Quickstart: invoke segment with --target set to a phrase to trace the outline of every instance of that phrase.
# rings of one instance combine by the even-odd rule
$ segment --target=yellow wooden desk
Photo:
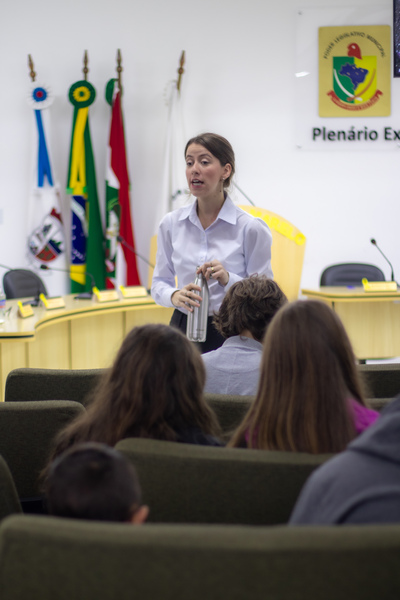
[[[340,317],[350,338],[356,355],[358,359],[380,359],[400,356],[400,291],[371,293],[364,292],[363,288],[329,287],[323,287],[317,290],[309,289],[303,289],[302,294],[311,299],[317,299],[329,304]]]
[[[17,315],[17,300],[6,301],[6,309],[11,307],[11,312],[5,323],[0,325],[0,400],[4,400],[4,388],[7,375],[12,369],[22,367],[71,369],[90,368],[102,368],[110,365],[125,336],[133,327],[148,323],[169,323],[173,310],[156,305],[150,296],[146,298],[123,299],[119,301],[100,303],[95,300],[75,300],[73,295],[64,296],[66,307],[62,309],[48,310],[41,306],[33,308],[34,316],[23,319]]]

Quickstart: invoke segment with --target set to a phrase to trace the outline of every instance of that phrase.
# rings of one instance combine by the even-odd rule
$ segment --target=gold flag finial
[[[117,74],[118,87],[121,93],[122,90],[121,85],[121,76],[123,69],[121,65],[122,65],[122,58],[120,49],[118,49],[117,52],[117,68],[116,66]]]
[[[180,65],[177,71],[178,73],[177,88],[178,92],[180,92],[181,82],[182,76],[184,72],[183,65],[184,67],[185,61],[185,51],[182,51],[182,53],[180,59]]]
[[[30,69],[30,76],[32,80],[32,82],[35,82],[36,77],[36,73],[34,69],[34,64],[31,56],[29,53],[28,58],[28,65]]]
[[[83,61],[84,66],[83,68],[84,80],[87,81],[88,71],[89,73],[88,62],[88,53],[85,49]]]

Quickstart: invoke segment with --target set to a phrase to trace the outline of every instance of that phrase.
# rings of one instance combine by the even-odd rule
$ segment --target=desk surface
[[[65,308],[48,310],[43,306],[33,307],[34,316],[26,318],[21,318],[18,313],[18,300],[10,300],[6,302],[6,310],[12,308],[4,323],[0,324],[0,339],[15,338],[25,338],[34,337],[36,332],[40,329],[55,322],[61,322],[73,318],[85,317],[91,314],[102,313],[109,313],[132,310],[142,306],[157,306],[151,296],[127,299],[123,298],[117,301],[99,303],[97,299],[81,300],[75,299],[77,294],[71,294],[63,297],[65,302]]]
[[[302,294],[310,298],[317,298],[327,300],[347,302],[372,301],[387,301],[400,300],[400,291],[370,292],[365,292],[363,286],[357,287],[324,286],[317,289],[301,289]]]

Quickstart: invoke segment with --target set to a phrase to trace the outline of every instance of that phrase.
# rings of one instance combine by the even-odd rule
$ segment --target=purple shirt
[[[377,420],[379,416],[379,412],[364,406],[359,403],[355,399],[351,398],[350,401],[352,406],[354,419],[354,423],[357,434],[361,433],[370,426]]]

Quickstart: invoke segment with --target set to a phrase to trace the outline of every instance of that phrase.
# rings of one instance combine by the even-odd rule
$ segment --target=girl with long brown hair
[[[233,435],[230,446],[246,446],[251,448],[318,453],[330,453],[342,451],[354,437],[378,418],[377,412],[367,408],[354,354],[347,334],[338,316],[326,305],[320,301],[296,301],[280,309],[271,322],[265,337],[260,380],[256,398],[240,426]]]
[[[121,439],[129,437],[140,437],[205,445],[221,445],[216,437],[220,433],[217,418],[212,410],[203,399],[205,372],[200,353],[190,341],[179,331],[166,325],[150,324],[135,328],[126,336],[112,366],[94,391],[86,412],[63,430],[57,437],[54,454],[58,455],[67,448],[79,442],[101,442],[113,446]]]

